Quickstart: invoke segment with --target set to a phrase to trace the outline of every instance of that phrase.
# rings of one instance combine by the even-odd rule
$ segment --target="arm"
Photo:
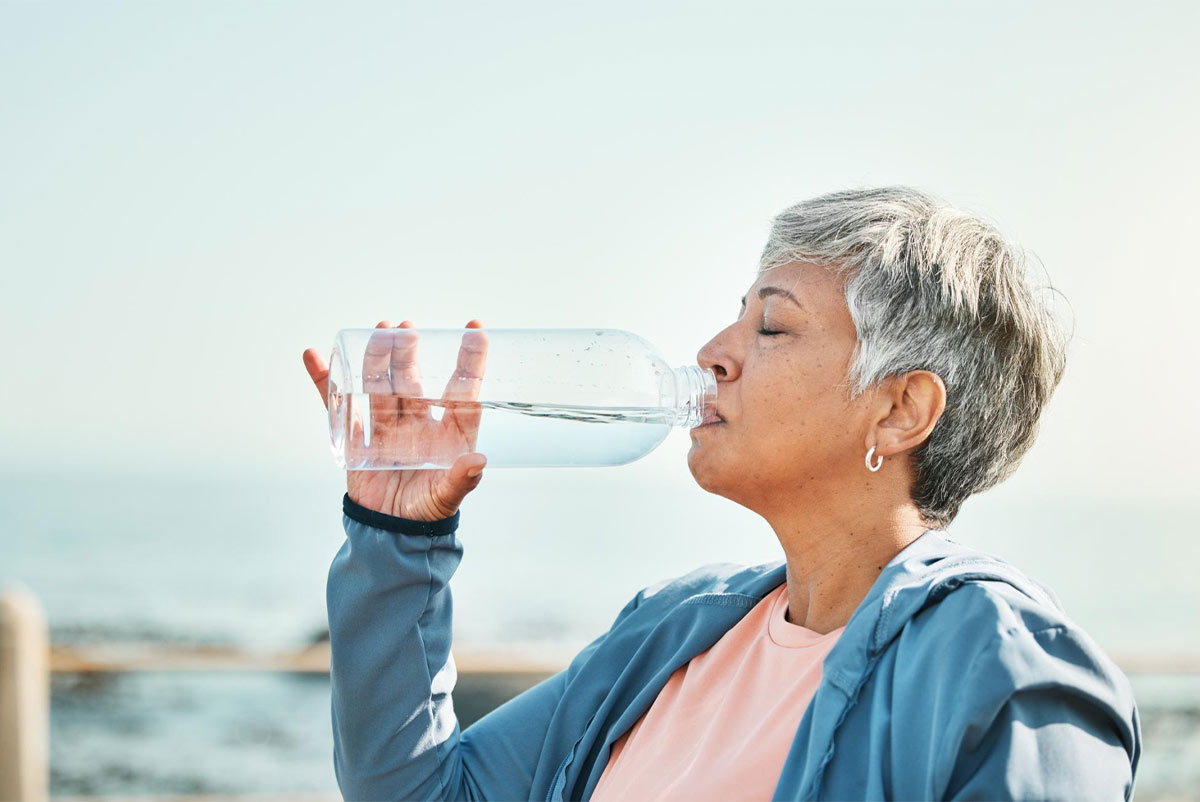
[[[414,329],[411,320],[396,326],[381,320],[365,346],[361,368],[362,391],[370,394],[371,446],[367,444],[365,421],[354,415],[347,447],[358,465],[374,446],[411,458],[414,445],[457,456],[448,470],[347,471],[347,493],[343,502],[347,539],[331,565],[327,590],[331,651],[331,676],[335,772],[344,795],[353,798],[428,797],[459,796],[454,780],[459,732],[450,697],[457,676],[450,652],[452,605],[448,584],[463,555],[455,534],[461,500],[479,484],[486,457],[474,451],[480,420],[478,393],[489,342],[480,322],[472,319],[465,328],[456,368],[441,397],[449,404],[438,421],[432,418],[422,385],[415,332],[408,336],[391,328]],[[303,353],[305,367],[328,411],[330,367],[314,348]]]
[[[439,521],[421,522],[386,515],[361,507],[346,497],[343,502],[346,540],[332,562],[326,587],[331,650],[331,678],[335,773],[345,799],[429,799],[457,797],[458,790],[443,787],[448,760],[457,747],[458,732],[450,695],[457,676],[450,653],[452,604],[448,583],[461,560],[462,548],[455,534],[460,514]]]
[[[1005,635],[998,650],[991,650],[975,662],[972,673],[981,696],[987,696],[987,676],[1011,689],[993,715],[975,716],[957,755],[946,796],[952,799],[1130,800],[1140,753],[1140,720],[1124,675],[1063,626],[1054,626],[1016,638]]]
[[[346,799],[437,799],[498,800],[527,799],[545,747],[548,729],[570,678],[608,636],[606,632],[586,646],[567,668],[499,707],[460,733],[450,696],[457,677],[450,651],[452,608],[448,583],[461,559],[462,549],[454,533],[460,516],[428,523],[381,515],[345,500],[347,538],[330,568],[327,599],[329,613],[335,774]],[[617,622],[636,608],[642,597],[640,592],[619,612]]]
[[[1039,799],[1044,800],[1127,800],[1132,796],[1133,772],[1130,757],[1106,715],[1083,698],[1054,689],[1020,691],[1011,698],[989,728],[976,749],[960,753],[948,797],[955,800]]]

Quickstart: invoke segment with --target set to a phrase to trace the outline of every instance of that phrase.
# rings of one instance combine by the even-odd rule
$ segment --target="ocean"
[[[115,477],[6,478],[0,485],[0,586],[18,584],[34,591],[44,607],[56,645],[138,643],[233,646],[255,651],[297,648],[320,638],[325,630],[324,577],[341,541],[341,476],[296,482],[187,479],[168,475],[138,479]],[[455,650],[569,656],[605,629],[628,598],[646,585],[709,562],[759,563],[782,558],[772,531],[757,516],[656,469],[636,464],[616,469],[494,470],[464,505],[461,530],[465,558],[454,578]],[[1200,648],[1194,624],[1200,590],[1192,575],[1200,556],[1193,507],[1088,500],[1029,501],[994,491],[969,502],[950,532],[957,539],[1005,558],[1054,589],[1067,610],[1120,665],[1139,665],[1131,676],[1143,718],[1145,750],[1137,784],[1138,799],[1200,799],[1200,674],[1166,671],[1181,657],[1195,669]],[[334,797],[327,676],[256,673],[151,672],[135,674],[54,676],[51,733],[51,795],[268,793]]]

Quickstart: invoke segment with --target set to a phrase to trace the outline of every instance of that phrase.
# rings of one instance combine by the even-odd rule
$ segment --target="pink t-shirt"
[[[788,602],[786,583],[770,593],[709,649],[675,671],[646,713],[613,744],[608,763],[592,795],[595,800],[770,800],[800,721],[822,677],[822,662],[845,627],[821,634],[784,620]]]

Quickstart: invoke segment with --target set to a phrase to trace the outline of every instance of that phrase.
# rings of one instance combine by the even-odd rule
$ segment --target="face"
[[[717,411],[724,421],[691,429],[692,446],[688,456],[689,468],[700,486],[765,515],[782,504],[799,502],[805,495],[834,488],[855,469],[861,474],[866,417],[865,396],[851,403],[847,372],[856,342],[856,331],[845,300],[841,279],[823,267],[800,263],[790,263],[761,272],[747,293],[737,319],[711,339],[698,353],[698,364],[714,371],[718,384]]]

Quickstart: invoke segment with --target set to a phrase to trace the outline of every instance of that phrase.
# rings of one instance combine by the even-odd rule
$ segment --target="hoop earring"
[[[878,456],[876,463],[872,464],[872,458],[874,454],[876,446],[872,446],[868,451],[865,458],[865,463],[868,470],[872,472],[878,471],[881,467],[883,463],[883,459],[882,455]]]

